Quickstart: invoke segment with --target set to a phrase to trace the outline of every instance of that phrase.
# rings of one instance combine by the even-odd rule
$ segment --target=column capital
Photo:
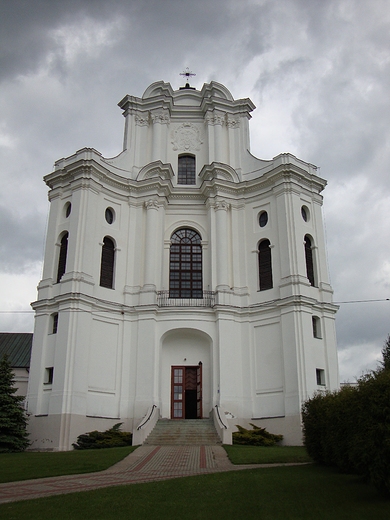
[[[223,210],[228,211],[230,208],[230,204],[223,200],[221,200],[215,202],[214,207],[215,211]]]
[[[154,209],[158,211],[159,209],[159,205],[158,201],[151,199],[147,201],[146,200],[144,204],[146,209],[148,210],[150,209]]]

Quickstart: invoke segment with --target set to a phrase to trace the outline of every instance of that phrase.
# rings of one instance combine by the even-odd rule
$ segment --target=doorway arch
[[[161,339],[161,346],[162,352],[161,356],[160,375],[161,417],[166,418],[185,418],[208,417],[212,407],[211,390],[212,371],[211,360],[211,352],[212,340],[207,334],[196,329],[186,328],[181,328],[168,331]],[[184,394],[186,390],[186,377],[187,379],[187,412],[186,414],[185,395],[175,401],[182,401],[182,414],[174,413],[174,399],[181,396],[175,395],[175,369],[178,376],[181,371]],[[201,376],[200,387],[197,378]],[[202,394],[199,403],[199,390]],[[194,376],[195,378],[195,395],[194,392]],[[177,405],[177,410],[181,407]]]

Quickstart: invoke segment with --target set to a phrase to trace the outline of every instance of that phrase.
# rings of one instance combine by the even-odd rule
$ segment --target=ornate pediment
[[[171,164],[164,164],[160,161],[155,161],[148,164],[141,169],[137,177],[137,181],[144,180],[152,178],[159,178],[168,180],[172,178],[174,175]]]
[[[199,177],[204,181],[215,179],[215,178],[227,181],[236,183],[240,182],[239,176],[236,171],[232,167],[227,164],[216,162],[214,162],[209,165],[205,165],[200,172]]]

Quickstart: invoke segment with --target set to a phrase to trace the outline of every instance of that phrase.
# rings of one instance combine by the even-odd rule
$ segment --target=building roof
[[[6,353],[8,355],[9,361],[13,368],[29,368],[30,364],[30,358],[32,345],[33,335],[32,333],[0,333],[0,358],[1,360]]]

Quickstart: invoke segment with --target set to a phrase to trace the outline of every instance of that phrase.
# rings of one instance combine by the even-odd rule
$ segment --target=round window
[[[268,213],[266,211],[262,211],[259,216],[259,223],[260,227],[265,227],[268,221]]]
[[[108,224],[112,224],[114,221],[114,213],[113,209],[109,208],[108,207],[105,211],[105,218]]]

